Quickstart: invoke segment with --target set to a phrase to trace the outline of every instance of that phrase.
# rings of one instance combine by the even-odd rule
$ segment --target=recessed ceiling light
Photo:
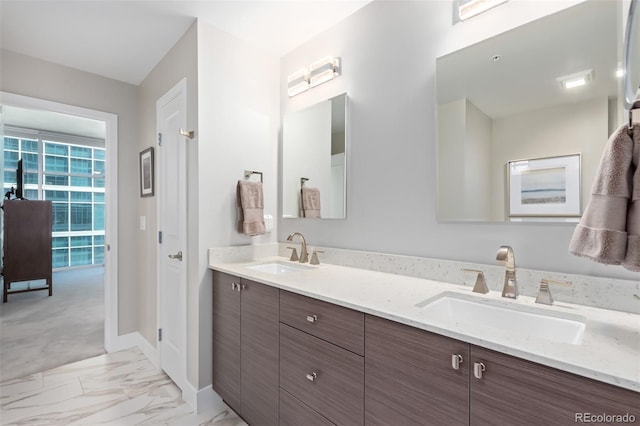
[[[501,59],[501,55],[495,55],[493,56],[492,56],[491,60],[494,62],[499,62]]]
[[[593,73],[592,69],[589,69],[576,73],[560,77],[557,79],[560,83],[562,87],[566,89],[570,89],[580,87],[585,85],[590,82],[593,78]]]

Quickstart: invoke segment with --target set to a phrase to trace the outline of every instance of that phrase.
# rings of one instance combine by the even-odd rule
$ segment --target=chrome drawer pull
[[[463,359],[462,355],[458,354],[453,354],[451,360],[452,368],[455,370],[459,370],[460,366],[460,365],[463,361]]]
[[[475,362],[474,365],[474,374],[475,378],[480,379],[482,379],[483,375],[483,373],[486,369],[484,363],[479,362]]]
[[[315,323],[318,319],[317,315],[311,315],[306,317],[307,321],[311,323]]]
[[[308,380],[313,382],[314,381],[317,379],[317,373],[315,372],[311,372],[313,373],[308,373],[307,372],[306,377]]]

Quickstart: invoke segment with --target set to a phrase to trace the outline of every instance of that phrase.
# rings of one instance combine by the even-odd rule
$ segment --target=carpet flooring
[[[47,291],[41,291],[9,295],[7,303],[0,303],[0,383],[99,355],[104,354],[104,271],[102,267],[57,272],[53,273],[53,294],[50,298]],[[18,289],[26,283],[13,283],[11,289]],[[36,286],[38,282],[32,282],[32,286]]]

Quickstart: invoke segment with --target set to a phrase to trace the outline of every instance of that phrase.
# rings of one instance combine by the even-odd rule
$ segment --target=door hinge
[[[162,244],[162,231],[158,231],[158,243],[161,244]]]
[[[162,146],[162,133],[158,133],[158,145],[161,146]]]
[[[162,340],[162,330],[160,327],[158,330],[158,341],[161,342]]]

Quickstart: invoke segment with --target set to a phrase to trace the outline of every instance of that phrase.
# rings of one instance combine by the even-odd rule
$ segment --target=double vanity
[[[213,271],[213,389],[251,425],[521,424],[574,424],[591,416],[603,416],[605,422],[614,422],[619,414],[640,422],[640,315],[560,302],[550,306],[537,303],[526,295],[511,300],[494,291],[484,294],[473,293],[470,287],[420,278],[328,264],[315,266],[290,261],[278,255],[247,261],[210,261]]]

